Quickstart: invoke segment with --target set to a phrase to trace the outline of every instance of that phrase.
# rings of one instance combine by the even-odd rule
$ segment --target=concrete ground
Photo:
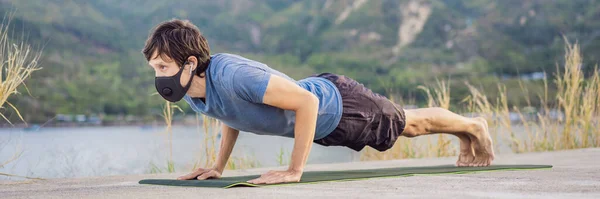
[[[545,198],[600,198],[600,148],[510,155],[500,155],[493,164],[550,164],[555,168],[545,170],[499,171],[470,174],[443,174],[431,176],[417,176],[338,182],[327,182],[315,184],[302,184],[268,187],[243,187],[230,189],[141,185],[137,183],[140,179],[151,178],[175,178],[183,173],[167,174],[116,176],[85,178],[15,181],[0,182],[0,198],[379,198]],[[306,170],[326,170],[359,169],[405,166],[422,166],[454,163],[455,158],[437,158],[431,159],[401,160],[351,163],[308,165]],[[272,168],[262,168],[260,169],[225,171],[224,176],[260,174]]]

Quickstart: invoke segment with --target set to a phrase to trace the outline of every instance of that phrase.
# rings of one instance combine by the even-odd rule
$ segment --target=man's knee
[[[412,137],[416,137],[420,134],[419,132],[419,128],[417,124],[411,123],[406,126],[404,130],[401,134],[402,136],[412,138]]]
[[[419,113],[418,111],[422,111],[420,110],[409,110],[411,111],[407,111],[406,118],[406,125],[404,130],[401,135],[409,138],[416,137],[420,135],[427,134],[428,130],[429,130],[430,122],[431,118],[430,118]]]

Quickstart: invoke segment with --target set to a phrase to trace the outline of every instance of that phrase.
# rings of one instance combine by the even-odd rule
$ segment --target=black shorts
[[[387,98],[383,96],[373,92],[362,84],[350,78],[340,75],[328,73],[323,73],[312,76],[322,77],[332,81],[338,89],[341,95],[343,103],[343,110],[342,117],[337,127],[327,136],[314,142],[324,146],[345,146],[356,151],[362,150],[365,146],[369,146],[379,151],[384,151],[392,147],[405,128],[405,115],[402,108]]]

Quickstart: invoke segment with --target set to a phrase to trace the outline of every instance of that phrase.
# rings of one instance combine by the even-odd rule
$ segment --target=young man
[[[399,136],[413,137],[426,134],[445,133],[457,136],[460,140],[460,153],[456,166],[488,166],[494,158],[491,139],[488,133],[486,120],[479,118],[466,118],[441,108],[428,108],[404,110],[383,96],[373,92],[359,83],[345,76],[327,73],[311,76],[297,81],[259,62],[236,55],[223,53],[211,55],[208,43],[197,27],[188,21],[172,20],[161,23],[154,28],[146,42],[143,52],[150,65],[155,71],[155,85],[158,92],[164,99],[174,102],[184,99],[195,111],[217,119],[222,122],[222,139],[216,165],[208,169],[201,168],[177,179],[181,180],[219,178],[231,153],[240,131],[249,132],[258,134],[289,137],[295,140],[289,168],[283,171],[271,171],[249,182],[254,184],[293,182],[299,182],[313,142],[326,146],[345,146],[357,151],[369,146],[380,151],[384,151],[392,147]]]

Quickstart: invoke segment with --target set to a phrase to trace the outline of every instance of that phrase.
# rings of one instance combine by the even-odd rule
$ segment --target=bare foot
[[[463,167],[469,166],[470,163],[474,161],[475,157],[472,146],[471,141],[468,135],[464,134],[457,134],[456,136],[459,138],[460,142],[460,153],[458,159],[456,163],[456,166]]]
[[[475,158],[468,166],[476,167],[483,166],[489,166],[494,159],[495,155],[493,149],[493,143],[491,137],[489,133],[487,121],[481,117],[473,118],[481,124],[480,128],[474,128],[479,132],[474,132],[474,134],[479,136],[469,136],[471,139],[471,143],[475,154]]]

